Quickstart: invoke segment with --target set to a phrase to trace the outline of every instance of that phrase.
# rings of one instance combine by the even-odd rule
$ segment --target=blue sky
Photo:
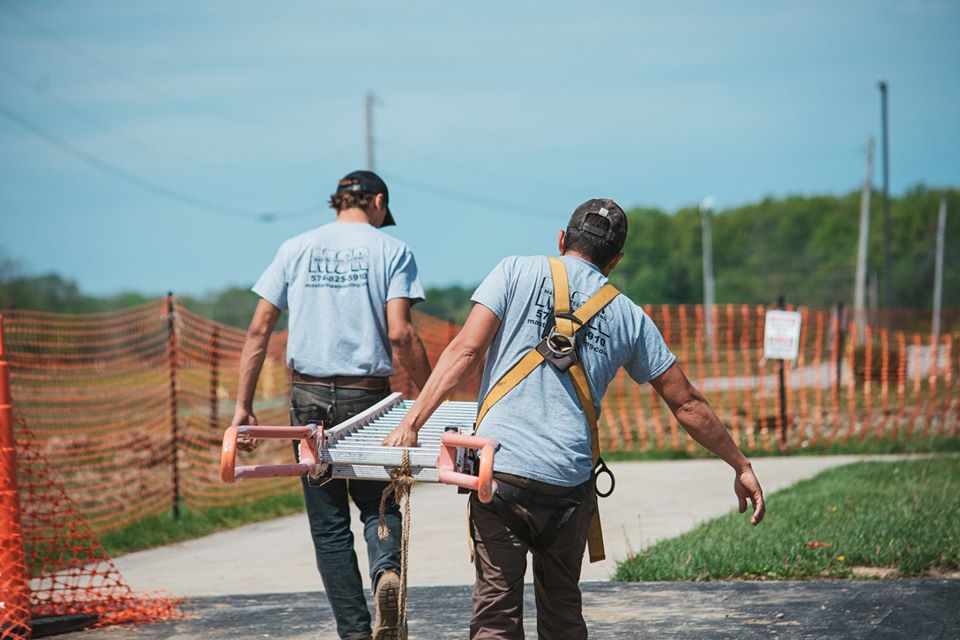
[[[479,3],[419,2],[0,2],[0,257],[18,260],[26,273],[59,272],[93,294],[127,291],[192,294],[253,282],[284,239],[333,218],[324,203],[341,175],[364,165],[363,106],[365,93],[375,92],[375,167],[391,185],[391,205],[399,224],[389,231],[412,245],[426,286],[477,283],[503,255],[553,252],[557,232],[577,204],[590,197],[610,196],[625,206],[647,205],[672,210],[714,195],[721,209],[773,195],[847,192],[862,183],[865,140],[880,133],[878,78],[890,84],[891,190],[896,194],[919,181],[934,186],[960,185],[960,4],[952,1],[754,2],[491,2]]]

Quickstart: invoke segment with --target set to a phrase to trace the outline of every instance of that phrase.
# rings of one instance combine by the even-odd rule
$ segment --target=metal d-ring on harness
[[[590,428],[593,466],[594,489],[599,497],[609,497],[615,486],[615,480],[612,473],[600,456],[599,445],[598,419],[588,381],[576,348],[576,333],[586,325],[589,320],[608,304],[620,293],[617,289],[608,283],[576,310],[571,313],[569,285],[565,266],[559,258],[549,257],[554,291],[554,325],[545,337],[494,385],[483,400],[477,416],[475,434],[479,429],[482,421],[489,409],[501,399],[521,381],[544,362],[548,362],[559,372],[569,375]],[[590,524],[588,536],[591,563],[605,558],[599,513],[596,509]],[[596,487],[596,481],[602,473],[610,477],[610,489],[601,493]]]
[[[614,475],[601,457],[593,471],[595,493],[600,497],[605,498],[610,496],[614,491],[616,483]],[[609,476],[610,485],[609,489],[604,492],[599,489],[599,479],[602,474]]]

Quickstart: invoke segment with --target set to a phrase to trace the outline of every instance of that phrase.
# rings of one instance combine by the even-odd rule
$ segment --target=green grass
[[[898,453],[960,453],[960,438],[948,436],[929,436],[925,438],[921,436],[901,436],[895,439],[888,437],[878,440],[870,436],[864,439],[852,438],[846,443],[837,440],[828,446],[824,443],[806,447],[791,447],[787,454],[782,454],[774,442],[770,450],[741,448],[748,457],[773,457],[807,455],[891,454]],[[682,449],[664,449],[644,451],[609,451],[602,454],[605,461],[640,460],[692,459],[710,458],[715,457],[698,445],[692,452]]]
[[[851,567],[894,568],[899,575],[914,576],[960,569],[960,456],[945,455],[927,458],[889,462],[862,462],[833,469],[767,497],[768,505],[765,521],[755,528],[750,526],[746,517],[734,512],[707,522],[687,534],[660,542],[619,564],[613,579],[624,581],[746,579],[796,579],[826,577],[852,577]],[[830,546],[807,546],[815,542]]]
[[[182,508],[179,520],[175,520],[171,512],[148,518],[119,530],[102,535],[99,540],[111,557],[138,550],[156,547],[204,536],[223,530],[303,511],[304,507],[302,492],[298,491],[246,504],[210,509],[198,514]]]

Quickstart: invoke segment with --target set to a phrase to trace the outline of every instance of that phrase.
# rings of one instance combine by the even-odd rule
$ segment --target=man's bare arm
[[[422,390],[431,372],[431,367],[423,343],[412,322],[410,311],[410,300],[406,298],[395,298],[387,301],[386,309],[388,336],[401,364],[414,381],[418,388]]]
[[[262,298],[258,303],[249,327],[241,355],[239,373],[239,382],[234,415],[230,425],[257,424],[253,411],[253,401],[258,380],[266,355],[270,338],[282,311]]]
[[[383,445],[411,447],[417,445],[417,434],[419,430],[456,385],[470,375],[479,365],[497,332],[500,326],[500,320],[492,311],[480,304],[475,304],[462,329],[442,353],[435,368],[414,404],[402,420],[399,426],[383,440]]]
[[[762,520],[765,510],[762,489],[753,471],[749,460],[745,457],[703,395],[689,381],[678,364],[674,363],[668,370],[650,383],[664,399],[681,425],[697,442],[729,464],[738,473],[734,488],[738,498],[741,513],[746,511],[748,497],[755,507],[750,521],[755,525]]]

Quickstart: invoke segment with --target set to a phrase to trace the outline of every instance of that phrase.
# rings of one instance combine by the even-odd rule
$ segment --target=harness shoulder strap
[[[479,427],[488,410],[493,406],[543,362],[544,358],[536,349],[532,349],[498,381],[485,397],[478,412],[475,427],[475,434]]]
[[[593,468],[595,469],[600,458],[599,435],[598,420],[587,378],[581,362],[576,362],[568,371],[582,407],[591,433],[591,444]],[[605,559],[605,550],[598,504],[590,521],[588,528],[587,540],[590,562],[597,562]]]
[[[544,358],[534,347],[492,387],[485,397],[479,409],[475,425],[475,432],[479,429],[481,422],[489,410],[534,370],[543,363]],[[570,302],[568,281],[565,267],[559,258],[550,257],[551,274],[553,278],[554,294],[554,314],[569,314]],[[615,298],[620,292],[608,282],[580,307],[573,313],[582,327]],[[556,317],[557,329],[565,335],[573,335],[576,329],[572,320]],[[584,408],[588,421],[593,414],[592,425],[596,424],[596,418],[588,383],[585,387],[587,396],[591,398],[588,409]],[[561,321],[566,321],[568,325],[567,332],[561,329]],[[578,398],[584,407],[583,397],[578,389]],[[586,378],[581,365],[581,376],[585,382]],[[595,440],[594,449],[599,455]]]

